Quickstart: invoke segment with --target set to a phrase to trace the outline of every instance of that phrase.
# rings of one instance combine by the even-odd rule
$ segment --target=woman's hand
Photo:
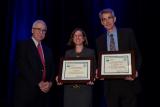
[[[57,75],[55,79],[57,83],[57,85],[62,85],[63,83],[58,81],[58,77]]]

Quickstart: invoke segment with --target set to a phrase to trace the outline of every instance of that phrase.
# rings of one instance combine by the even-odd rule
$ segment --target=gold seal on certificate
[[[104,52],[100,53],[99,58],[99,76],[105,77],[108,78],[124,78],[126,76],[133,76],[131,77],[135,78],[135,64],[134,55],[133,51],[126,51],[124,52]]]
[[[60,69],[60,73],[59,75],[61,80],[60,81],[67,83],[74,82],[78,83],[82,83],[92,80],[92,76],[93,64],[93,58],[77,58],[73,57],[75,58],[62,58],[61,60]]]

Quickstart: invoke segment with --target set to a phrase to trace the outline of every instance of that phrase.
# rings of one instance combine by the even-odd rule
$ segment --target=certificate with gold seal
[[[110,78],[124,78],[126,76],[133,76],[131,77],[135,78],[135,67],[134,52],[132,51],[127,51],[123,52],[101,52],[99,56],[99,75],[103,77]]]
[[[83,83],[89,81],[93,80],[92,79],[93,65],[93,58],[84,58],[80,57],[78,58],[74,57],[76,58],[62,58],[61,60],[60,69],[60,73],[59,75],[61,80],[60,81],[67,83],[72,83],[70,82]]]

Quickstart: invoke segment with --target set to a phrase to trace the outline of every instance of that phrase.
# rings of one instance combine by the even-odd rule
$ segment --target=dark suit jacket
[[[87,84],[81,85],[79,83],[80,88],[72,88],[74,87],[72,86],[76,84],[72,84],[70,85],[64,85],[64,107],[75,107],[76,104],[76,107],[92,107],[92,86],[86,85]],[[95,57],[95,54],[94,50],[88,48],[84,48],[82,52],[78,55],[81,57]],[[72,49],[67,51],[66,50],[65,57],[76,57],[77,55],[74,49]]]
[[[118,43],[118,45],[119,51],[123,51],[134,50],[135,54],[135,62],[136,70],[140,71],[138,70],[140,70],[141,62],[141,56],[137,45],[136,40],[134,36],[135,36],[132,30],[128,28],[124,28],[122,29],[117,29]],[[97,51],[99,55],[99,52],[103,51],[107,51],[107,36],[108,35],[105,34],[101,35],[101,36],[97,38],[96,42],[97,46]],[[134,81],[135,82],[131,82],[132,86],[136,86],[136,87],[133,87],[132,89],[137,92],[138,89],[137,88],[137,85],[133,85],[133,84],[137,84],[137,80],[136,82]],[[118,84],[117,85],[121,87],[122,84],[120,83],[125,81],[120,81],[116,83]],[[130,85],[130,82],[129,83]]]
[[[37,49],[37,48],[34,43],[32,39],[29,39],[29,40],[18,42],[17,46],[16,61],[17,66],[18,70],[18,75],[16,79],[15,94],[15,98],[16,98],[21,101],[22,99],[22,102],[26,100],[27,101],[31,101],[39,97],[40,93],[42,93],[39,88],[38,85],[38,84],[42,79],[42,72],[43,66],[40,59]],[[45,59],[46,67],[46,81],[53,81],[54,71],[53,60],[52,53],[50,49],[43,45],[42,44]]]
[[[128,28],[124,28],[122,29],[117,29],[118,43],[118,45],[119,51],[123,51],[134,50],[135,54],[136,65],[136,69],[139,70],[141,65],[141,56],[137,45],[136,40],[134,36],[135,36],[132,30]],[[96,41],[97,45],[97,49],[98,53],[102,51],[106,51],[108,50],[107,47],[107,36],[108,35],[104,34],[102,35],[99,37],[98,37]]]

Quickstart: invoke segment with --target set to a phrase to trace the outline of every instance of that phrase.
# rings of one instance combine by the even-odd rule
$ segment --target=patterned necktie
[[[43,72],[42,77],[42,81],[45,81],[46,77],[46,72],[45,61],[43,53],[42,48],[40,44],[38,44],[37,47],[40,58],[43,66],[43,71],[42,69]]]
[[[110,51],[116,51],[114,37],[113,39],[113,34],[110,34]]]

